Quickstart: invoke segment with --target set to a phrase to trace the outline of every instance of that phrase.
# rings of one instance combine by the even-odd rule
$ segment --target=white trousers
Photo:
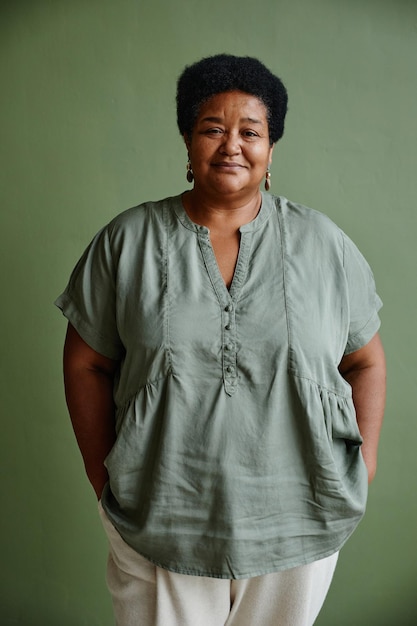
[[[338,553],[313,563],[278,572],[242,580],[232,580],[186,575],[171,572],[154,565],[126,544],[109,520],[100,503],[99,510],[109,542],[109,552],[107,574],[107,583],[112,597],[116,626],[311,626],[319,613],[329,588],[336,565]]]

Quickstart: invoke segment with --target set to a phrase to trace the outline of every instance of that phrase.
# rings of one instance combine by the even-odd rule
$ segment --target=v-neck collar
[[[206,269],[221,306],[227,306],[232,302],[236,302],[245,281],[250,256],[252,233],[261,228],[268,219],[272,211],[273,205],[272,197],[268,194],[261,192],[261,206],[259,212],[253,220],[239,228],[241,235],[238,256],[231,284],[227,287],[220,271],[210,239],[210,231],[208,227],[197,224],[190,219],[184,207],[182,200],[182,195],[177,196],[174,205],[175,214],[182,225],[189,230],[196,233]]]

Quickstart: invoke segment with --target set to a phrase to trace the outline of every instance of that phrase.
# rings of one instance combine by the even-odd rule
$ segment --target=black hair
[[[201,105],[216,94],[235,90],[242,91],[257,97],[266,106],[270,141],[271,145],[276,142],[282,137],[284,130],[284,122],[287,109],[287,91],[281,80],[270,71],[258,59],[251,57],[239,57],[227,54],[220,54],[205,58],[185,68],[179,78],[177,84],[177,122],[179,130],[182,135],[186,134],[191,137],[193,128]]]

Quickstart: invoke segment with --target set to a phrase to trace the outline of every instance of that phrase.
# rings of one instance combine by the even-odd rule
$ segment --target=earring
[[[194,177],[192,169],[190,160],[188,160],[187,165],[187,169],[186,178],[189,183],[192,183],[194,179]]]
[[[266,191],[269,191],[271,186],[270,178],[271,180],[271,174],[269,168],[268,168],[265,174],[265,181],[264,186]]]

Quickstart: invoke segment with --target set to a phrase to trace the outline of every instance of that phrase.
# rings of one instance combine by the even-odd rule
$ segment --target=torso
[[[337,369],[338,356],[349,334],[354,342],[361,328],[372,334],[376,326],[369,326],[374,298],[368,295],[367,271],[337,229],[317,213],[266,195],[259,217],[239,229],[236,224],[221,236],[216,224],[209,223],[210,236],[191,221],[178,197],[127,212],[100,234],[79,267],[63,303],[75,324],[79,322],[76,304],[85,302],[83,319],[93,346],[98,352],[123,360],[115,391],[118,440],[107,460],[113,493],[104,494],[103,506],[124,539],[146,558],[178,573],[228,578],[232,575],[248,578],[318,559],[338,549],[359,521],[365,502],[367,475],[359,451],[359,436],[350,392]],[[223,283],[233,279],[229,292]],[[116,285],[107,277],[118,276]]]

